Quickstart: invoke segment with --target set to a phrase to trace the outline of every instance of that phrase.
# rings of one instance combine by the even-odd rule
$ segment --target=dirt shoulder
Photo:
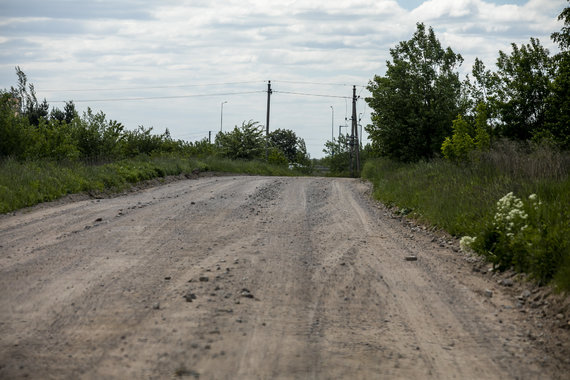
[[[568,306],[564,299],[537,289],[516,276],[490,273],[481,261],[457,251],[457,242],[396,216],[369,198],[369,185],[352,179],[224,176],[179,181],[112,198],[79,200],[30,209],[0,218],[0,378],[235,378],[244,379],[257,378],[563,378],[570,372]]]

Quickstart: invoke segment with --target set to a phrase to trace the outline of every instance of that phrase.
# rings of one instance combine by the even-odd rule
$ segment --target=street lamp
[[[331,105],[330,107],[332,111],[331,126],[331,142],[333,142],[334,138],[334,107]]]
[[[222,133],[223,127],[223,105],[228,102],[227,101],[223,101],[221,104],[221,108],[220,125],[220,130]]]

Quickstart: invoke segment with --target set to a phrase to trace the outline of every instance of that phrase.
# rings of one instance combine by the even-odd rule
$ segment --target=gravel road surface
[[[411,227],[369,198],[369,185],[354,179],[227,176],[185,180],[106,199],[92,199],[37,207],[0,217],[0,379],[166,379],[170,378],[231,379],[502,379],[569,378],[570,363],[551,353],[535,325],[515,305],[516,299],[489,274],[473,271],[473,266],[463,254],[421,226]],[[569,342],[557,343],[566,349]]]

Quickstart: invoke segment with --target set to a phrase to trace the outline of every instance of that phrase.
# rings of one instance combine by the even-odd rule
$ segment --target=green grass
[[[494,157],[483,157],[471,163],[458,165],[444,160],[408,164],[396,163],[383,158],[367,162],[361,176],[374,183],[374,196],[386,204],[396,206],[418,220],[441,228],[456,236],[476,236],[479,240],[472,248],[486,256],[501,268],[510,267],[528,273],[540,283],[554,281],[559,288],[570,291],[570,209],[570,182],[567,165],[549,165],[553,169],[536,170],[528,165],[537,166],[536,160],[525,160],[530,164],[524,164],[521,157],[509,157],[510,165],[499,165]],[[525,208],[529,205],[528,196],[535,193],[541,201],[540,211],[529,217],[528,224],[537,224],[509,241],[494,230],[493,220],[497,211],[497,201],[510,192],[525,201]],[[567,157],[549,157],[558,163],[567,163]],[[528,239],[528,244],[522,244],[521,239]],[[514,160],[520,165],[513,165]],[[515,250],[519,256],[512,254]],[[527,257],[522,260],[521,255]]]
[[[0,213],[6,213],[14,210],[57,199],[69,194],[85,192],[116,192],[124,190],[142,181],[173,175],[187,174],[197,169],[202,172],[209,171],[256,175],[289,176],[301,174],[282,166],[277,166],[258,161],[234,161],[215,157],[195,158],[186,158],[173,155],[162,155],[153,157],[143,156],[132,159],[128,159],[102,165],[88,165],[77,162],[66,163],[45,161],[32,161],[20,162],[11,158],[0,162]]]

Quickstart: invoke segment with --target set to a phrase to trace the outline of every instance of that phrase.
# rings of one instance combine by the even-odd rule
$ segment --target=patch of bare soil
[[[352,179],[249,177],[237,176],[183,180],[107,199],[86,199],[30,209],[0,218],[0,378],[84,378],[225,378],[240,379],[263,378],[430,378],[503,379],[566,378],[570,372],[567,298],[550,294],[511,273],[496,274],[477,258],[459,251],[455,240],[405,220],[369,199],[369,185]]]

